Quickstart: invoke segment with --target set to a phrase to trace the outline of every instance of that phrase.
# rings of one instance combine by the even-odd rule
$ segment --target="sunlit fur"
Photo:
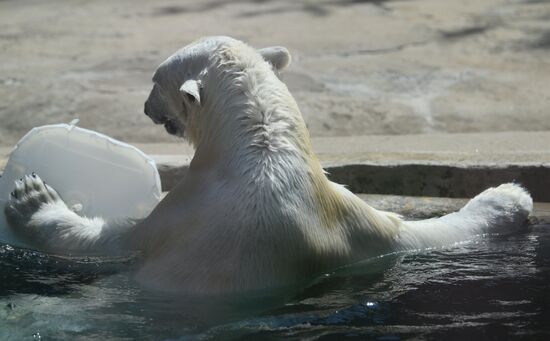
[[[391,252],[449,245],[486,233],[510,233],[523,228],[533,205],[528,193],[517,185],[507,184],[485,191],[471,201],[460,211],[441,218],[408,223],[395,214],[374,209],[343,187],[328,180],[311,147],[308,131],[295,101],[278,75],[279,70],[288,64],[290,57],[285,49],[276,49],[262,54],[242,42],[226,37],[209,37],[201,40],[179,51],[159,67],[154,79],[155,85],[146,106],[157,123],[168,119],[177,121],[178,134],[185,136],[197,148],[188,175],[165,198],[145,220],[131,228],[76,216],[59,200],[49,200],[28,214],[17,214],[27,205],[24,189],[8,205],[10,220],[17,230],[43,231],[29,241],[38,248],[46,250],[64,249],[68,252],[107,252],[115,250],[140,250],[144,261],[137,275],[142,283],[154,288],[185,293],[223,293],[279,287],[298,283],[342,265]],[[186,81],[191,79],[201,86],[200,98],[192,100],[178,89]],[[73,228],[58,228],[73,223]],[[92,228],[95,233],[83,232]]]

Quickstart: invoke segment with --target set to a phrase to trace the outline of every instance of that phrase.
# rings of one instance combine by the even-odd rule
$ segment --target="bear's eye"
[[[188,102],[191,103],[195,103],[196,100],[195,97],[188,93],[185,94],[187,95],[185,95]]]

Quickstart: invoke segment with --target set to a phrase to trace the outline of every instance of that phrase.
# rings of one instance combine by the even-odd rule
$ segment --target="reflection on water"
[[[236,339],[243,340],[272,339],[335,338],[397,340],[406,338],[433,339],[550,339],[550,226],[537,225],[530,233],[503,238],[482,239],[451,248],[403,255],[395,255],[367,261],[322,277],[297,293],[273,294],[269,297],[255,297],[223,299],[202,299],[168,296],[143,290],[130,277],[132,262],[128,260],[76,259],[59,258],[0,245],[0,339],[45,339],[68,340],[98,338],[113,340],[146,339],[196,340],[208,339]]]

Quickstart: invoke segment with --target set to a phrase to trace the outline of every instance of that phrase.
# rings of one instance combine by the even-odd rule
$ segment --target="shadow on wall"
[[[488,31],[492,27],[488,26],[471,26],[473,27],[469,27],[456,30],[448,31],[441,31],[441,35],[444,39],[451,40],[456,40],[480,34],[482,34]]]
[[[284,1],[266,0],[212,0],[214,1],[199,2],[189,5],[173,5],[160,7],[156,8],[152,14],[154,16],[177,15],[177,14],[193,12],[204,12],[226,6],[242,3],[263,5],[266,4],[271,4],[275,5],[264,8],[260,8],[256,10],[243,12],[238,16],[247,17],[271,14],[293,12],[305,12],[317,16],[325,16],[330,14],[330,8],[335,7],[351,6],[362,4],[370,4],[388,10],[383,4],[394,0],[322,0],[313,2],[311,1],[298,1],[288,0]]]
[[[535,41],[530,44],[530,47],[536,49],[550,49],[550,30],[542,33]]]

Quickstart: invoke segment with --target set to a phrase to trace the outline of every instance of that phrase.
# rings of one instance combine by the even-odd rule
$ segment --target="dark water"
[[[36,339],[47,340],[165,340],[235,339],[239,340],[314,339],[400,340],[406,339],[455,340],[550,340],[550,225],[535,225],[529,233],[507,237],[482,238],[461,245],[433,251],[390,256],[368,261],[323,277],[298,292],[274,295],[270,297],[246,297],[227,299],[202,299],[166,296],[146,291],[133,282],[127,269],[132,267],[131,262],[123,260],[63,259],[0,245],[0,340]]]

